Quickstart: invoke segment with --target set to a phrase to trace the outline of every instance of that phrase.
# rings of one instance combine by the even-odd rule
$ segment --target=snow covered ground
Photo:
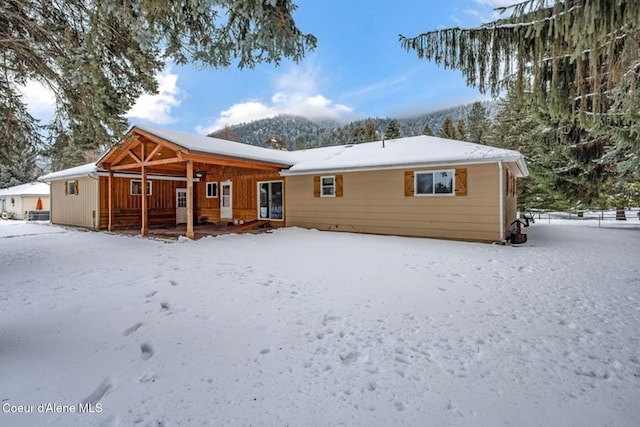
[[[638,426],[640,410],[640,226],[598,228],[587,222],[552,221],[527,228],[529,242],[519,247],[288,229],[257,235],[230,235],[196,241],[170,242],[66,229],[49,225],[1,221],[0,236],[0,426],[177,425],[436,426]]]

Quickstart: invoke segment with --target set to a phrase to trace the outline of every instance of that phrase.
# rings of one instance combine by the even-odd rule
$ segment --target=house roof
[[[89,163],[82,165],[47,174],[39,177],[39,181],[48,182],[63,179],[67,179],[81,177],[96,174],[98,170],[96,163]]]
[[[33,182],[24,184],[3,189],[0,190],[0,196],[49,196],[50,192],[50,188],[48,184],[40,182]]]
[[[350,171],[415,167],[444,166],[458,164],[484,163],[502,161],[515,163],[518,170],[518,176],[528,176],[528,170],[523,157],[518,151],[502,149],[484,145],[423,135],[384,141],[380,141],[358,144],[319,148],[290,153],[294,156],[294,163],[292,167],[282,172],[283,175],[297,175],[338,171]]]
[[[206,136],[187,133],[144,125],[136,125],[130,131],[137,129],[152,134],[165,140],[185,148],[191,152],[210,154],[227,157],[271,163],[279,165],[288,166],[292,165],[291,161],[291,157],[289,152],[265,148]]]
[[[519,152],[479,144],[423,135],[385,141],[384,148],[381,141],[366,143],[317,148],[291,152],[275,150],[231,141],[147,126],[135,126],[135,127],[193,151],[292,166],[282,171],[282,175],[308,174],[318,172],[343,171],[370,169],[436,166],[439,165],[481,163],[503,161],[516,163],[519,170],[519,176],[528,176],[528,171],[523,157]]]
[[[271,163],[282,166],[281,175],[304,175],[317,173],[359,171],[366,170],[448,166],[479,163],[489,163],[501,161],[515,164],[517,176],[525,177],[529,174],[524,158],[518,151],[504,149],[478,144],[423,135],[376,142],[325,147],[290,152],[271,149],[199,135],[142,125],[136,125],[128,133],[136,129],[148,133],[193,152]],[[90,175],[99,171],[95,162],[45,175],[39,180],[48,181]],[[105,158],[106,154],[97,163]]]

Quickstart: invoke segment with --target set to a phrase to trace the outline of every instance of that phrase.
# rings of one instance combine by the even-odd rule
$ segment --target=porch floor
[[[195,240],[208,236],[215,236],[227,234],[242,233],[256,233],[269,232],[273,227],[269,221],[260,221],[258,220],[245,223],[241,225],[229,225],[222,223],[213,223],[194,225]],[[154,238],[171,239],[177,239],[181,236],[186,236],[186,224],[179,224],[174,226],[150,227],[148,231],[148,237]],[[134,229],[117,229],[112,232],[117,234],[134,235],[140,235],[140,228]]]

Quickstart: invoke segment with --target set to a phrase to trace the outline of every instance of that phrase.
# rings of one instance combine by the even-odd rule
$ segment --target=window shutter
[[[75,180],[75,195],[79,195],[79,187],[78,183],[79,184],[78,180]]]
[[[64,181],[65,195],[68,195],[68,181]]]
[[[335,196],[338,197],[342,197],[343,195],[343,175],[336,175],[335,178]]]
[[[457,168],[455,171],[455,190],[456,196],[467,196],[467,168]]]
[[[412,171],[405,171],[404,176],[404,191],[405,197],[413,197],[414,195],[414,172]]]
[[[314,197],[320,197],[320,176],[315,176],[313,177],[314,181]]]

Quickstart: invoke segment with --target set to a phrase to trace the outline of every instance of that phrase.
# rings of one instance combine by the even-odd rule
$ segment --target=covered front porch
[[[252,160],[219,153],[218,147],[233,144],[234,149],[242,144],[205,137],[196,137],[196,142],[187,139],[183,142],[172,134],[171,140],[134,126],[118,146],[114,147],[97,162],[102,171],[99,177],[100,187],[100,206],[99,211],[101,228],[111,231],[137,229],[145,236],[153,232],[168,235],[185,235],[193,240],[203,234],[212,235],[231,231],[225,227],[249,227],[249,224],[262,225],[267,222],[273,227],[284,225],[284,182],[279,172],[286,164],[260,160]],[[258,147],[245,146],[250,150]]]

